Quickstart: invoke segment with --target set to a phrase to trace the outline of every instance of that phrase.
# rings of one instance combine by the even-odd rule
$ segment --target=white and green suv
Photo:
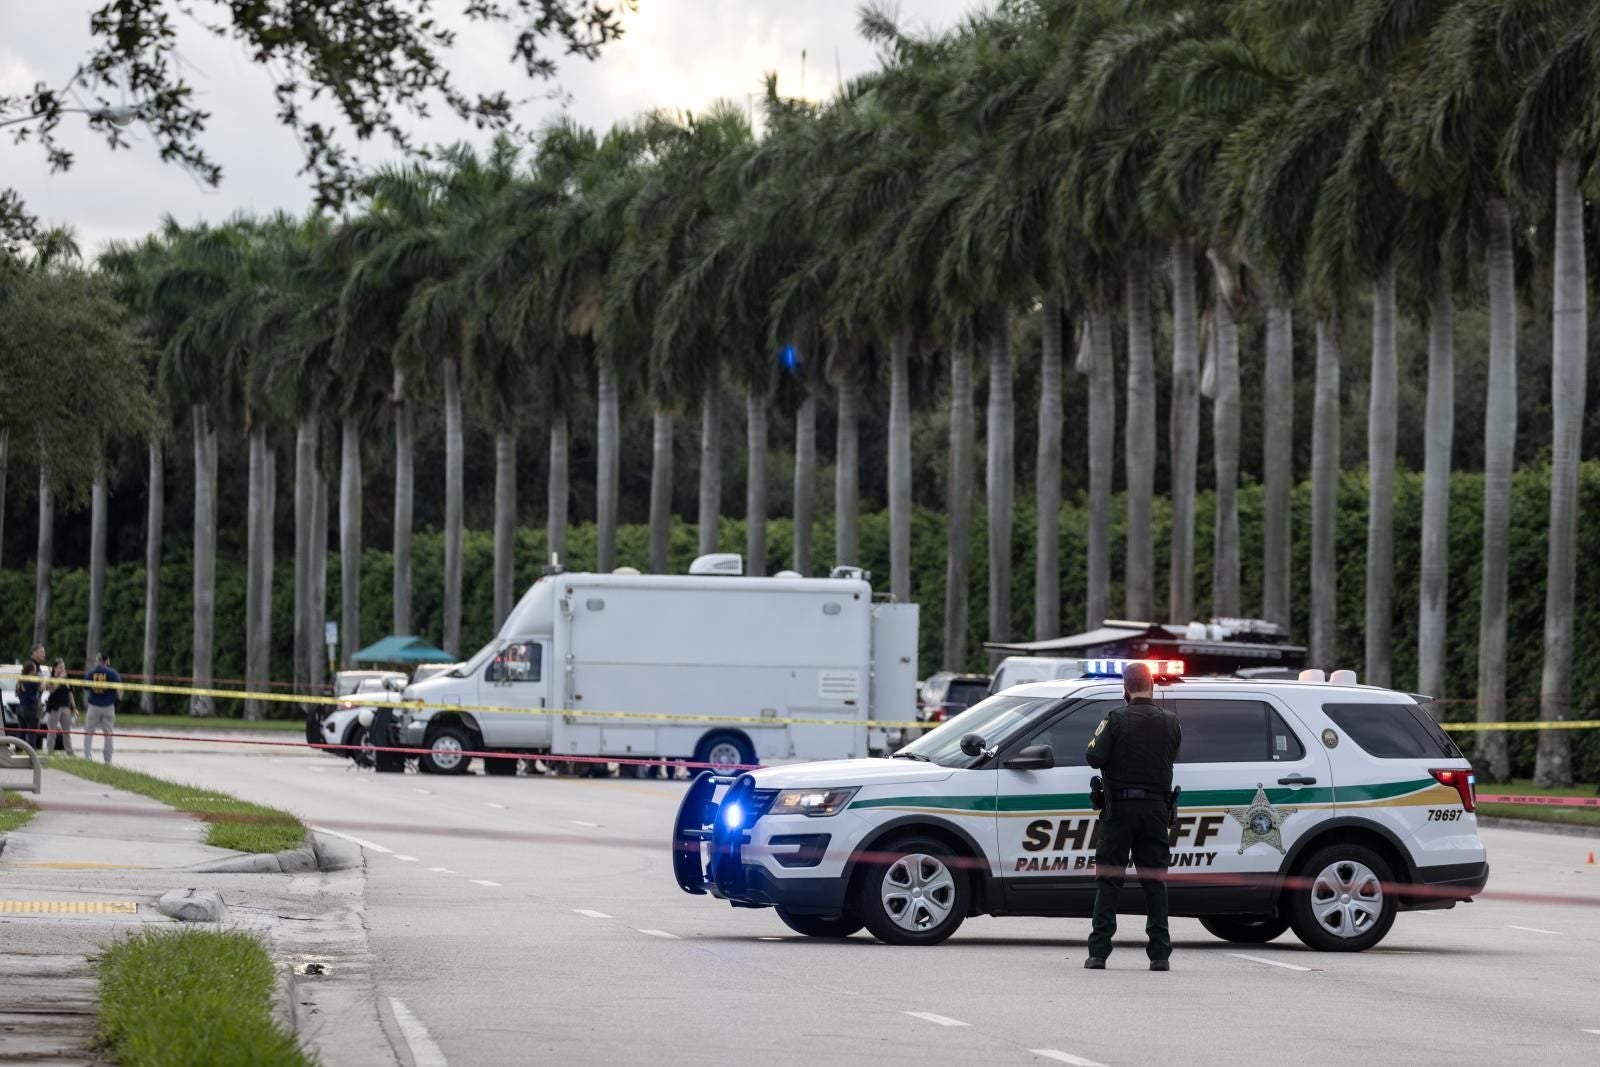
[[[948,938],[970,914],[1088,917],[1092,911],[1097,814],[1091,806],[1086,743],[1107,712],[1121,703],[1120,661],[1086,661],[1086,677],[1019,686],[985,700],[887,758],[785,765],[736,776],[701,775],[685,795],[674,830],[674,867],[681,889],[726,899],[736,907],[773,907],[790,928],[811,936],[847,936],[863,928],[895,944],[933,944]],[[1412,695],[1359,685],[1344,671],[1345,682],[1177,678],[1159,685],[1156,699],[1177,712],[1184,732],[1174,782],[1182,791],[1168,877],[1171,914],[1198,918],[1213,935],[1243,944],[1269,941],[1290,928],[1310,947],[1334,951],[1364,951],[1385,937],[1398,910],[1449,908],[1483,890],[1489,870],[1477,831],[1472,767]],[[1123,910],[1141,912],[1142,896],[1130,874]]]

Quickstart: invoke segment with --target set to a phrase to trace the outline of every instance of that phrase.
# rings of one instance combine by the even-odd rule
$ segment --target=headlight
[[[769,814],[800,814],[819,817],[835,815],[844,808],[860,787],[828,789],[794,789],[779,791],[769,810]]]

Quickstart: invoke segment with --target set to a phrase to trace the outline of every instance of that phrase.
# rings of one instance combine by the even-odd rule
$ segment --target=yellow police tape
[[[918,721],[794,718],[770,716],[735,716],[516,707],[419,701],[379,702],[396,709],[595,718],[630,721],[777,726],[803,725],[929,730],[943,724]],[[365,706],[357,694],[332,697],[318,695],[188,687],[140,683],[94,683],[81,679],[49,679],[50,684],[189,697],[202,697],[302,704]],[[1500,722],[1445,722],[1438,724],[1445,730],[1457,732],[1565,730],[1600,728],[1600,720],[1571,720]],[[0,672],[0,679],[24,679],[23,674]]]

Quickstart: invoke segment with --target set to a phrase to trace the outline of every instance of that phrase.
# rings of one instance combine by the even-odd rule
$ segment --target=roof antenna
[[[836,95],[842,95],[842,69],[840,61],[839,47],[835,46],[836,84]]]
[[[807,55],[807,50],[802,48],[801,57],[800,80],[800,95],[803,100],[805,97],[805,71]]]

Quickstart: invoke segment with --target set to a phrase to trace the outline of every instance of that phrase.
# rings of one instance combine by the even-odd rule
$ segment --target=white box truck
[[[507,753],[484,758],[487,774],[515,774],[518,753],[549,757],[671,758],[728,766],[777,759],[815,760],[860,757],[885,749],[890,739],[867,720],[912,720],[916,708],[918,609],[914,604],[876,602],[864,571],[839,567],[830,578],[740,576],[738,557],[720,556],[699,559],[688,575],[552,573],[538,580],[514,608],[496,638],[458,668],[407,687],[403,699],[431,704],[503,707],[508,711],[414,709],[402,715],[401,737],[408,746],[427,749],[418,762],[429,773],[465,773],[473,752]]]

